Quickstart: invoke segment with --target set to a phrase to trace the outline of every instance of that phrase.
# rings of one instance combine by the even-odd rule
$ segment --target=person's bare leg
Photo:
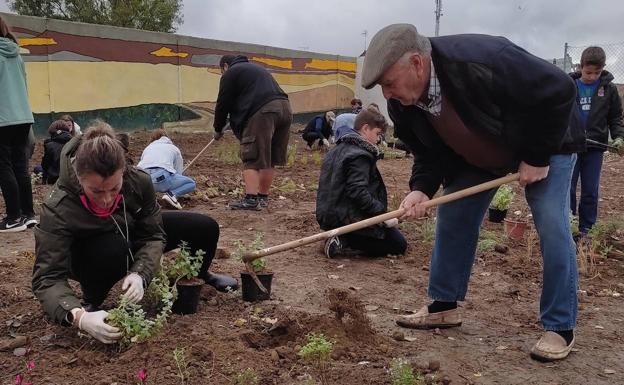
[[[268,195],[275,173],[274,167],[269,169],[265,169],[259,170],[259,193],[261,194]]]
[[[245,169],[242,174],[245,187],[245,193],[251,195],[257,195],[259,191],[259,187],[261,179],[261,174],[259,170],[249,169]]]

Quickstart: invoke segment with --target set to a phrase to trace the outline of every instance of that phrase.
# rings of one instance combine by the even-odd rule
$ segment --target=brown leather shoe
[[[402,327],[416,329],[450,328],[460,326],[462,323],[460,312],[458,308],[441,312],[431,313],[428,312],[428,306],[423,306],[417,313],[401,317],[396,321],[397,325]]]
[[[556,333],[551,331],[546,331],[537,343],[532,347],[530,354],[532,358],[543,362],[547,362],[564,359],[568,356],[575,343],[575,338],[573,338],[572,342],[568,345],[563,337]]]

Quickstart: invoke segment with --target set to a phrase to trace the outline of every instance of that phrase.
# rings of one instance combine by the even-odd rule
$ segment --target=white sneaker
[[[179,210],[183,209],[182,208],[181,204],[179,203],[174,195],[168,192],[162,196],[162,200],[172,207],[173,208]]]

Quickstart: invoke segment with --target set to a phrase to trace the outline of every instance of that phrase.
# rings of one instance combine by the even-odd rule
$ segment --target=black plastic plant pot
[[[256,273],[258,279],[266,289],[268,293],[265,293],[261,290],[248,272],[241,272],[241,280],[242,300],[250,302],[261,301],[270,299],[271,289],[271,285],[273,277],[273,273]]]
[[[182,279],[177,282],[176,286],[178,294],[177,298],[173,304],[172,309],[173,313],[178,314],[195,314],[197,311],[201,289],[204,283],[203,279],[195,278],[191,280]]]
[[[492,208],[488,208],[488,218],[490,222],[497,223],[501,223],[505,218],[507,214],[507,210],[500,210]]]

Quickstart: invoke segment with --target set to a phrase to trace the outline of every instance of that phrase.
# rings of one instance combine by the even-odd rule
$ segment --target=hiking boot
[[[229,208],[233,210],[251,210],[258,211],[262,209],[259,200],[255,197],[245,197],[240,200],[231,202],[228,205]]]
[[[557,333],[552,331],[546,331],[537,343],[536,343],[531,350],[530,355],[533,359],[544,362],[548,362],[563,359],[567,357],[575,344],[575,338],[573,338],[569,345],[568,345],[563,337]]]
[[[178,210],[181,210],[182,208],[181,204],[178,201],[176,197],[172,193],[168,192],[162,196],[162,200],[166,203],[171,207]]]
[[[268,206],[268,196],[258,196],[257,199],[261,208],[267,208]]]
[[[36,218],[34,214],[30,214],[32,215],[23,215],[22,218],[22,222],[28,227],[26,228],[31,228],[38,224],[38,220]]]
[[[334,258],[340,255],[342,250],[342,246],[338,237],[334,236],[326,240],[324,250],[324,252],[327,258]]]
[[[14,219],[9,219],[6,216],[0,223],[0,232],[18,232],[23,231],[27,229],[27,227],[24,223],[21,217]]]
[[[447,328],[460,326],[462,323],[461,314],[458,308],[449,310],[432,313],[429,313],[428,306],[423,306],[417,313],[399,318],[396,322],[398,326],[415,329],[422,329]]]

